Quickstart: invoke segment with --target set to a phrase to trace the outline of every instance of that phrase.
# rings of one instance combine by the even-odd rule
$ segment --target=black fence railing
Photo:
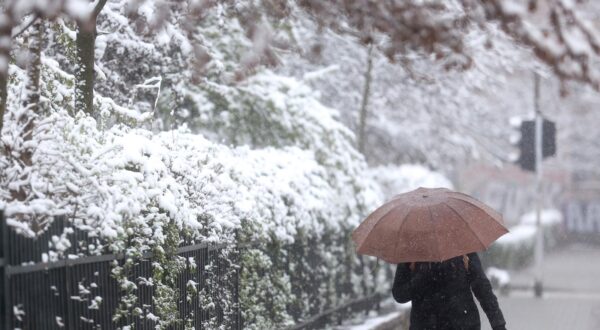
[[[115,263],[122,266],[126,259],[123,254],[93,254],[88,250],[91,245],[100,246],[99,238],[88,236],[87,232],[72,228],[70,221],[63,217],[57,217],[43,233],[33,238],[20,234],[7,224],[0,211],[0,329],[114,329],[130,323],[137,329],[155,329],[157,323],[150,317],[140,317],[136,315],[156,314],[154,305],[155,287],[147,280],[153,277],[153,254],[147,253],[137,259],[127,275],[127,279],[137,284],[135,305],[139,310],[126,318],[114,321],[113,317],[124,297],[124,293],[113,273]],[[234,254],[223,255],[228,248],[223,245],[193,244],[179,247],[176,253],[186,259],[186,267],[177,277],[179,320],[187,320],[169,328],[174,329],[194,328],[199,329],[223,327],[229,329],[243,329],[239,299],[239,268],[230,263],[239,263],[239,253],[253,246],[236,246]],[[301,319],[292,329],[319,329],[338,324],[354,315],[379,309],[379,304],[386,296],[374,292],[371,296],[351,299],[338,306],[321,311],[308,318]],[[201,295],[209,294],[215,304],[209,309],[203,309]],[[52,257],[52,251],[56,250],[56,243],[69,246],[58,259]],[[196,285],[197,295],[188,291],[190,281]],[[317,287],[310,295],[320,295]],[[224,310],[220,305],[236,307]],[[62,237],[62,243],[55,240]]]
[[[28,238],[6,225],[0,211],[0,234],[2,239],[0,253],[0,329],[111,329],[132,323],[136,329],[154,329],[156,325],[154,318],[137,316],[156,314],[153,300],[155,287],[150,280],[153,276],[153,255],[149,252],[136,260],[127,275],[128,280],[138,285],[134,293],[137,300],[132,315],[114,322],[113,317],[125,294],[117,279],[112,275],[115,263],[122,265],[125,260],[124,255],[116,254],[88,255],[87,248],[92,244],[97,244],[97,238],[87,236],[87,232],[76,230],[68,231],[69,235],[63,235],[68,224],[65,218],[57,217],[43,233],[35,238]],[[169,328],[178,329],[190,328],[203,329],[210,319],[212,327],[226,323],[226,328],[241,329],[241,323],[238,292],[238,273],[230,264],[231,255],[224,257],[225,245],[196,244],[180,247],[176,252],[186,260],[186,268],[177,275],[176,285],[179,296],[177,300],[180,322]],[[61,235],[70,247],[65,251],[65,255],[57,260],[52,259],[50,245],[55,244]],[[210,309],[202,309],[201,294],[210,294],[214,303]],[[222,295],[225,291],[233,301],[222,302]],[[226,311],[221,307],[221,303],[235,308]],[[191,282],[195,290],[187,290]]]

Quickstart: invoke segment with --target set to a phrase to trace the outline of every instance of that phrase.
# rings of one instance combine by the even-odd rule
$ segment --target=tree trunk
[[[10,53],[12,41],[11,35],[12,29],[8,15],[4,14],[0,16],[0,134],[3,126],[3,118],[5,113],[8,93],[7,94],[8,82],[8,71],[10,59]]]
[[[94,79],[94,58],[96,31],[95,26],[95,18],[94,18],[93,29],[88,29],[80,24],[78,24],[78,29],[76,38],[77,56],[79,63],[75,73],[76,79],[75,102],[75,110],[76,112],[80,110],[93,115]]]
[[[365,74],[365,80],[360,111],[360,115],[358,129],[358,148],[360,152],[364,154],[365,143],[366,135],[366,121],[368,113],[368,104],[370,93],[370,87],[372,79],[372,53],[373,47],[370,43],[367,56],[367,66]]]
[[[88,21],[81,21],[77,22],[77,32],[76,41],[78,66],[75,73],[76,80],[75,95],[75,111],[81,110],[91,115],[95,115],[93,109],[94,87],[94,72],[95,50],[95,43],[97,32],[96,28],[97,18],[108,0],[99,0],[94,9]]]
[[[32,140],[34,124],[35,119],[40,112],[40,87],[41,65],[41,53],[43,37],[43,20],[39,19],[32,26],[33,30],[30,36],[29,45],[28,44],[30,58],[28,63],[27,72],[27,80],[25,88],[25,93],[22,102],[23,111],[20,112],[18,121],[22,128],[21,134],[24,142]],[[32,165],[32,149],[28,146],[24,144],[21,159],[25,165]]]

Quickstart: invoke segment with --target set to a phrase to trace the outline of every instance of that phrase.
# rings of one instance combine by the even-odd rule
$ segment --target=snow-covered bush
[[[133,260],[146,251],[152,251],[159,261],[154,266],[155,300],[161,307],[153,311],[143,311],[140,316],[155,318],[163,328],[177,321],[171,300],[176,290],[172,277],[183,265],[173,251],[177,245],[198,242],[241,243],[241,279],[240,296],[245,324],[249,328],[274,328],[308,317],[348,299],[387,288],[375,285],[373,278],[390,274],[379,272],[371,260],[356,257],[350,238],[351,231],[365,215],[377,205],[380,194],[376,185],[368,176],[366,163],[354,147],[353,134],[337,120],[336,113],[318,102],[313,91],[301,83],[266,71],[235,87],[214,85],[194,96],[206,98],[203,126],[199,126],[204,135],[194,134],[184,126],[172,131],[156,133],[140,127],[153,118],[118,105],[114,100],[96,94],[96,105],[101,111],[100,122],[82,113],[76,114],[67,106],[73,77],[59,69],[56,62],[45,59],[43,81],[54,86],[43,90],[46,115],[37,116],[31,142],[20,141],[13,113],[20,110],[16,92],[24,76],[18,68],[12,67],[14,87],[2,139],[4,152],[26,144],[32,152],[31,165],[23,166],[17,153],[3,152],[0,158],[0,193],[5,214],[10,224],[25,235],[34,236],[44,230],[56,215],[66,215],[74,228],[96,238],[93,245],[81,247],[80,254],[125,253],[129,258],[124,264],[115,266],[112,272],[126,292],[132,293],[136,284],[126,279]],[[135,297],[129,293],[116,312],[116,318],[140,314]],[[66,257],[67,249],[57,248],[48,255],[50,261]],[[21,191],[24,198],[15,198],[14,191]],[[202,303],[210,305],[210,298]]]
[[[542,209],[540,218],[543,230],[544,240],[544,246],[547,248],[553,248],[565,237],[564,218],[562,212],[556,209]],[[531,211],[520,217],[520,225],[536,226],[536,211]]]
[[[317,184],[331,195],[326,198],[315,198],[313,202],[324,203],[320,212],[309,214],[289,214],[288,225],[300,228],[288,237],[274,236],[250,223],[243,225],[241,239],[251,247],[242,257],[243,280],[253,284],[245,286],[247,302],[241,302],[251,310],[246,310],[245,319],[259,328],[269,328],[308,317],[357,295],[374,292],[374,276],[378,276],[378,272],[369,272],[374,262],[356,258],[350,239],[351,231],[367,213],[373,209],[381,199],[378,187],[369,176],[365,161],[355,148],[353,134],[337,120],[337,112],[322,105],[317,99],[318,95],[301,81],[264,71],[235,86],[212,84],[205,87],[195,95],[201,119],[194,127],[213,140],[236,146],[295,148],[306,150],[321,169],[323,182],[313,182],[311,186]],[[291,196],[283,191],[284,211],[302,209],[306,200]],[[307,227],[292,225],[301,219],[315,219],[314,225]],[[265,185],[274,188],[280,186],[280,179]],[[289,167],[300,167],[301,163],[290,163]]]
[[[484,263],[488,265],[502,268],[513,269],[527,266],[533,261],[534,257],[535,245],[537,229],[535,220],[536,216],[535,212],[529,212],[522,216],[518,225],[509,228],[510,232],[502,236],[495,242],[485,252],[482,257]],[[553,209],[542,210],[541,217],[544,245],[544,249],[550,249],[557,245],[563,236],[563,217],[560,211]]]
[[[311,296],[320,306],[298,313],[298,317],[325,307],[332,298],[344,263],[348,263],[352,272],[354,254],[347,241],[349,231],[361,216],[353,206],[356,201],[344,202],[337,193],[343,187],[332,187],[328,181],[327,169],[316,162],[312,152],[293,147],[253,150],[246,146],[231,148],[210,142],[201,136],[181,130],[156,134],[145,130],[118,125],[104,132],[97,129],[94,120],[82,114],[74,118],[62,110],[38,122],[34,136],[35,148],[31,172],[31,197],[23,201],[6,201],[5,216],[31,235],[36,235],[27,224],[41,217],[49,220],[52,215],[68,215],[75,228],[86,231],[99,240],[89,254],[125,251],[134,258],[145,251],[159,252],[178,242],[234,242],[236,230],[240,230],[240,238],[259,247],[243,252],[242,302],[262,313],[246,311],[246,318],[260,323],[259,317],[264,317],[266,295],[280,301],[280,309],[271,310],[270,325],[291,320],[288,311],[295,300],[297,305],[313,291],[291,294],[290,287],[302,291],[304,285],[310,283],[331,291],[331,296]],[[6,196],[11,178],[3,174],[1,187]],[[251,279],[260,274],[259,269],[270,273],[255,282]],[[340,207],[349,217],[340,218]],[[11,173],[11,168],[2,168],[2,173]],[[355,288],[351,286],[346,291],[353,294]],[[302,278],[303,273],[314,278]],[[179,235],[171,237],[174,229]]]
[[[280,328],[357,297],[388,290],[390,270],[376,265],[374,259],[357,257],[349,235],[362,218],[377,206],[384,196],[371,176],[364,158],[356,149],[353,133],[339,121],[337,112],[321,104],[318,93],[303,82],[248,63],[265,54],[257,50],[233,11],[243,12],[244,6],[217,5],[192,31],[180,24],[186,8],[176,5],[156,35],[146,25],[156,13],[153,2],[146,2],[136,15],[128,15],[121,1],[110,1],[98,20],[98,33],[94,104],[96,116],[81,114],[72,105],[75,80],[72,74],[74,27],[62,19],[51,23],[48,46],[42,55],[41,113],[26,113],[35,120],[31,140],[22,140],[23,130],[16,115],[30,110],[21,108],[20,91],[26,79],[22,70],[11,64],[10,100],[3,133],[0,160],[0,196],[9,224],[30,237],[44,231],[55,215],[65,215],[74,229],[84,231],[97,241],[78,250],[81,254],[126,253],[125,262],[114,265],[113,274],[126,294],[114,316],[129,321],[133,315],[152,319],[163,329],[181,321],[174,299],[178,289],[173,278],[187,263],[174,253],[178,245],[205,242],[226,243],[232,248],[224,252],[226,257],[239,253],[240,285],[240,297],[245,327],[259,329]],[[153,252],[154,311],[141,308],[133,293],[138,285],[127,278],[134,260],[146,252]],[[69,248],[55,243],[49,261],[67,257]],[[214,306],[210,293],[199,291],[202,307]],[[205,65],[193,63],[204,50],[210,59]],[[394,174],[396,181],[415,174],[410,171]],[[21,151],[31,152],[31,162],[24,165]],[[196,69],[205,70],[199,80]],[[62,236],[73,235],[71,227]]]

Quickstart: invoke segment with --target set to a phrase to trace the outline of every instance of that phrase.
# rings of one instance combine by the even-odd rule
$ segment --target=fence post
[[[1,262],[0,269],[0,276],[2,277],[0,285],[0,323],[6,330],[10,329],[10,324],[11,316],[10,312],[9,283],[9,278],[6,271],[8,264],[8,230],[4,216],[4,212],[0,210],[0,237],[3,241],[0,245],[0,258]]]
[[[234,295],[234,302],[236,306],[236,329],[243,329],[242,316],[242,307],[240,301],[240,294],[239,292],[240,288],[240,284],[242,269],[242,250],[243,246],[240,243],[240,236],[239,231],[240,230],[236,229],[234,234],[235,240],[234,250],[235,262],[234,266],[236,267],[235,275],[234,288],[235,297]]]
[[[74,329],[76,323],[75,316],[73,310],[73,302],[71,299],[72,294],[71,290],[72,282],[71,284],[72,278],[72,266],[68,264],[62,268],[64,272],[65,286],[66,298],[64,302],[66,305],[65,314],[65,323],[69,329]],[[54,216],[54,222],[57,226],[57,227],[62,229],[61,234],[64,232],[66,220],[64,216]],[[70,237],[71,246],[76,246],[76,241],[73,241],[72,237]],[[68,258],[66,255],[62,257]]]
[[[240,292],[242,272],[242,251],[243,247],[239,245],[235,248],[237,248],[236,263],[237,263],[236,267],[235,290],[236,294],[235,298],[235,302],[237,306],[237,329],[244,329],[243,325],[242,310],[242,304],[240,300]],[[239,240],[236,241],[239,242]]]

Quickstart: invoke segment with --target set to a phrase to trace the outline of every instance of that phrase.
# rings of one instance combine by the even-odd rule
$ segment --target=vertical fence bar
[[[10,329],[10,297],[9,292],[10,288],[9,281],[9,277],[6,271],[9,261],[8,254],[9,256],[8,228],[4,216],[4,212],[0,210],[0,227],[2,242],[0,245],[1,254],[0,252],[0,258],[2,258],[4,264],[1,268],[2,282],[2,299],[0,299],[2,305],[0,312],[1,313],[0,318],[1,323],[5,329]]]
[[[235,329],[242,329],[241,324],[241,308],[239,300],[239,285],[241,269],[241,252],[240,248],[238,244],[234,247],[235,273],[233,287],[233,291],[234,291],[233,295],[234,299],[233,303],[235,304]]]
[[[66,295],[63,301],[63,304],[66,304],[66,308],[65,319],[68,329],[75,329],[75,317],[72,310],[73,304],[71,300],[72,293],[71,290],[71,266],[67,266],[63,268],[64,275],[65,281],[65,293]]]
[[[0,210],[0,239],[2,239],[2,242],[0,242],[0,325],[5,325],[5,303],[6,305],[5,298],[6,297],[5,290],[5,275],[6,277],[5,268],[6,268],[4,262],[5,262],[4,253],[4,240],[5,242],[4,233],[4,228],[5,224],[2,210]]]
[[[197,254],[197,263],[199,278],[199,286],[200,284],[199,290],[200,294],[204,294],[205,283],[206,279],[205,272],[205,266],[204,249],[200,249]],[[200,330],[203,328],[203,324],[205,317],[205,312],[203,306],[202,301],[199,302],[200,307],[198,321]]]

